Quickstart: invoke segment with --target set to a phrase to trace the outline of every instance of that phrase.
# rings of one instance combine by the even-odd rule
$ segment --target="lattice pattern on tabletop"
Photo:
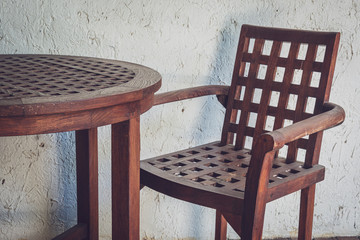
[[[148,164],[162,171],[161,177],[166,178],[172,178],[177,177],[176,181],[181,183],[183,181],[195,185],[209,186],[213,187],[214,191],[229,191],[235,194],[245,192],[245,185],[246,177],[251,157],[250,150],[245,149],[236,151],[233,145],[220,146],[219,142],[212,143],[174,153],[169,154],[154,158],[142,161],[142,164]],[[287,163],[284,158],[275,158],[269,181],[269,188],[275,185],[278,185],[290,179],[295,175],[308,174],[316,169],[307,169],[303,167],[303,163],[299,162]]]
[[[237,59],[239,59],[235,66],[234,74],[224,126],[222,140],[222,144],[234,143],[237,149],[247,148],[251,149],[254,144],[253,140],[263,133],[275,130],[310,117],[321,112],[323,103],[328,100],[329,90],[331,83],[327,85],[333,47],[329,39],[322,35],[310,37],[306,39],[299,37],[295,34],[287,36],[287,41],[278,41],[276,34],[264,32],[260,33],[250,28],[245,32],[239,47]],[[315,150],[313,148],[317,136],[303,138],[290,144],[280,153],[290,162],[298,160],[303,160],[311,161]]]
[[[127,83],[135,77],[135,73],[131,70],[124,67],[118,64],[100,59],[84,58],[72,58],[64,56],[54,56],[48,55],[44,56],[18,55],[7,55],[0,58],[0,99],[6,99],[48,96],[73,95],[74,94],[90,92],[115,86],[121,84]]]

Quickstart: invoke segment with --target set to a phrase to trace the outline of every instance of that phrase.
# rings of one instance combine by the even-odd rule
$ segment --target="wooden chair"
[[[215,94],[226,109],[224,124],[220,141],[141,161],[141,183],[157,191],[176,198],[204,206],[216,209],[216,240],[226,240],[227,221],[243,239],[261,239],[266,203],[301,189],[300,215],[298,235],[300,239],[311,239],[315,188],[315,184],[323,180],[325,168],[318,164],[322,135],[322,131],[343,122],[345,114],[341,107],[328,102],[339,42],[339,33],[305,31],[260,27],[244,25],[241,31],[232,79],[231,86],[207,86],[181,90],[155,95],[155,105],[194,97]]]

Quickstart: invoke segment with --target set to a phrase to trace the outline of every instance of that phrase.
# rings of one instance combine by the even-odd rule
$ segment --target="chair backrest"
[[[328,101],[335,64],[339,41],[339,33],[306,31],[271,28],[243,25],[240,36],[231,86],[229,94],[222,135],[222,144],[235,144],[235,148],[252,148],[254,139],[264,132],[271,131],[307,118],[323,111],[323,102]],[[322,132],[293,142],[287,145],[286,157],[288,162],[299,160],[304,160],[307,165],[315,164],[318,158],[321,142]]]

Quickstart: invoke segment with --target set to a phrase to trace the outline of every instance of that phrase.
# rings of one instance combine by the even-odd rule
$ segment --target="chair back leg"
[[[227,222],[224,217],[221,213],[220,211],[216,210],[216,218],[215,235],[215,240],[226,240],[227,234]]]
[[[315,188],[315,184],[314,184],[302,190],[301,193],[300,211],[298,237],[299,240],[311,240],[312,238],[313,213],[314,209]]]

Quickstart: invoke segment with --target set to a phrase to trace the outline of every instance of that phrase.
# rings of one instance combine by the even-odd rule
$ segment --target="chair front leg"
[[[274,148],[274,142],[271,136],[262,135],[255,144],[256,151],[254,151],[251,159],[249,169],[247,173],[247,176],[245,192],[244,206],[241,237],[242,240],[260,240],[262,236],[265,213],[265,209],[267,201],[267,194],[270,170],[271,170],[275,153]]]
[[[253,215],[248,221],[246,217],[243,218],[242,226],[241,239],[242,240],[258,240],[262,239],[263,227],[265,212],[266,203],[264,200],[262,203],[258,202],[255,213]]]

